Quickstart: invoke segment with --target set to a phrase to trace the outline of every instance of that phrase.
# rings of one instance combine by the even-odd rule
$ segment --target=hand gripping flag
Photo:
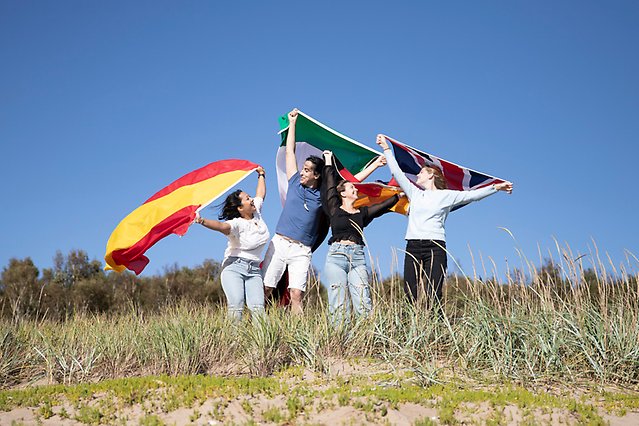
[[[106,264],[105,269],[121,272],[128,268],[139,275],[149,262],[144,253],[159,240],[171,234],[184,235],[200,210],[214,201],[254,171],[259,165],[245,160],[232,159],[214,162],[181,177],[155,194],[121,221],[110,236],[107,244],[105,258]]]
[[[503,179],[484,174],[442,159],[431,154],[426,153],[399,142],[385,135],[386,140],[391,144],[396,159],[400,168],[410,180],[414,183],[416,182],[416,176],[423,166],[429,166],[437,168],[441,170],[448,185],[448,189],[457,190],[469,190],[481,188],[493,184],[505,182]]]

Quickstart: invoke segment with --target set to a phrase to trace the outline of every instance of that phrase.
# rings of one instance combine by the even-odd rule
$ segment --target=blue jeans
[[[370,294],[369,277],[364,248],[363,245],[332,243],[326,257],[323,280],[328,293],[329,311],[331,320],[336,323],[349,318],[352,308],[358,316],[367,315],[371,310],[372,306]]]
[[[228,309],[229,315],[238,322],[241,318],[245,302],[252,314],[253,320],[264,313],[264,292],[263,283],[258,261],[252,261],[237,257],[229,257],[223,262],[221,277],[222,287],[227,299]]]

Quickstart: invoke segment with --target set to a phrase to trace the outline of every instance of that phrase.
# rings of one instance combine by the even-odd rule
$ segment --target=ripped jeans
[[[351,309],[359,316],[367,315],[372,309],[370,292],[369,277],[365,254],[364,245],[352,244],[341,244],[336,242],[330,245],[327,255],[322,280],[327,290],[330,316],[333,323],[337,323],[346,320],[350,317]]]

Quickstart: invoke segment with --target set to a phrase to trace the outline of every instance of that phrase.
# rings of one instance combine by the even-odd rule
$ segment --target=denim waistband
[[[222,265],[222,269],[227,266],[233,263],[241,263],[254,267],[259,267],[261,261],[257,260],[251,260],[235,256],[230,256],[224,260]]]
[[[366,246],[359,244],[346,244],[335,242],[330,245],[329,249],[333,249],[334,250],[338,249],[343,250],[353,250],[357,249],[361,250]]]

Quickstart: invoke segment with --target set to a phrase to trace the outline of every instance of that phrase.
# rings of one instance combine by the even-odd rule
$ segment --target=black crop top
[[[362,233],[364,228],[374,219],[389,211],[400,200],[397,194],[380,203],[369,206],[360,207],[358,213],[349,213],[341,209],[341,197],[337,191],[336,186],[341,179],[334,166],[325,166],[323,172],[323,181],[321,194],[323,207],[330,220],[330,226],[332,231],[332,235],[328,243],[331,244],[337,241],[348,240],[360,245],[364,245]]]

